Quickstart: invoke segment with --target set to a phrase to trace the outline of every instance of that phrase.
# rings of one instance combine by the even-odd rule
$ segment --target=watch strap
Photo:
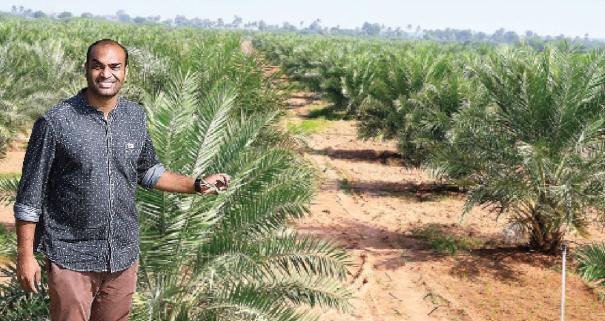
[[[201,186],[202,179],[198,178],[195,181],[194,186],[195,194],[202,195]]]

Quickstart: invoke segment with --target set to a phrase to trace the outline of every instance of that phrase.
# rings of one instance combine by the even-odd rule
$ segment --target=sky
[[[263,20],[269,24],[281,24],[286,21],[298,27],[302,20],[306,27],[316,19],[321,19],[322,26],[348,28],[360,27],[365,21],[405,29],[410,23],[415,30],[418,25],[423,29],[468,29],[490,33],[502,27],[523,35],[527,29],[542,35],[556,36],[562,34],[568,37],[583,36],[588,33],[591,38],[605,38],[605,19],[601,18],[605,10],[605,0],[425,0],[302,0],[167,0],[108,0],[98,1],[76,0],[3,0],[0,6],[0,11],[10,11],[13,5],[43,11],[47,13],[68,11],[78,16],[83,12],[89,12],[95,15],[113,15],[119,10],[124,10],[132,17],[140,16],[144,17],[160,15],[162,20],[173,18],[177,15],[184,15],[189,19],[197,17],[215,20],[221,17],[226,23],[233,20],[234,15],[241,17],[244,22]]]

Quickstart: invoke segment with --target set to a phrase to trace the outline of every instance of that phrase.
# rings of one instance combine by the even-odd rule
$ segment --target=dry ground
[[[505,220],[496,221],[486,210],[474,209],[462,224],[458,224],[466,195],[432,189],[435,182],[422,169],[406,168],[398,155],[395,142],[362,141],[356,138],[355,121],[326,121],[323,128],[309,136],[305,157],[314,162],[323,175],[319,193],[308,218],[296,222],[295,228],[302,233],[311,233],[337,242],[347,249],[352,258],[348,282],[355,296],[349,315],[325,310],[324,320],[560,320],[561,278],[561,258],[531,253],[503,242],[502,228],[507,224]],[[605,320],[605,307],[596,293],[577,276],[568,274],[567,285],[566,320]],[[427,230],[429,226],[446,235],[468,239],[476,248],[471,251],[460,251],[456,256],[442,256],[435,253],[426,242],[412,236],[415,231]],[[307,119],[309,104],[299,108],[300,100],[292,104],[290,122],[301,123]],[[312,109],[326,105],[312,98],[306,98]],[[594,226],[593,232],[602,240],[601,226]],[[306,97],[299,92],[295,97]]]

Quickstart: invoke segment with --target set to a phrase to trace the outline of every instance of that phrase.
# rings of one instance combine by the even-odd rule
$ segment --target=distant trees
[[[467,30],[461,30],[455,33],[456,35],[456,40],[461,42],[468,41],[472,39],[473,35],[471,30],[465,29]]]
[[[396,27],[398,28],[395,28],[394,32],[395,36],[401,36],[403,33],[401,27]]]
[[[370,23],[366,21],[363,25],[361,31],[362,29],[362,33],[365,35],[375,36],[380,34],[381,28],[380,24],[376,23]]]
[[[195,28],[203,28],[204,21],[201,19],[197,17],[191,19],[189,25]]]
[[[516,32],[512,31],[507,31],[503,36],[505,42],[512,43],[517,42],[519,39],[519,37]]]
[[[484,40],[488,37],[486,33],[484,32],[477,32],[476,34],[475,32],[474,38],[479,41],[483,41]]]
[[[295,31],[297,30],[296,26],[291,24],[288,22],[284,22],[282,26],[282,29],[290,31]]]
[[[498,42],[502,42],[504,41],[504,37],[505,29],[503,28],[499,28],[501,29],[496,30],[492,36],[492,39]]]
[[[155,15],[157,16],[148,16],[146,19],[146,20],[151,21],[155,23],[159,23],[161,18],[159,15]]]
[[[33,15],[34,17],[35,18],[46,18],[47,16],[44,12],[40,11],[36,11],[36,13],[35,11]]]
[[[187,26],[188,24],[188,19],[183,15],[176,15],[175,19],[174,20],[174,24],[177,26]]]
[[[322,28],[321,23],[322,22],[321,19],[317,19],[309,26],[309,30],[316,32],[321,32]]]
[[[263,20],[243,22],[243,18],[235,14],[231,22],[225,21],[221,18],[214,20],[198,18],[187,19],[185,15],[177,15],[172,19],[166,19],[162,21],[160,15],[144,17],[138,16],[133,18],[123,10],[117,10],[115,18],[118,22],[142,24],[146,22],[161,23],[169,26],[203,28],[235,29],[258,30],[262,31],[273,30],[284,30],[306,34],[340,35],[347,36],[366,36],[407,37],[413,39],[421,37],[426,40],[444,43],[458,42],[477,47],[481,41],[494,45],[502,43],[516,44],[521,40],[539,51],[543,50],[546,43],[553,41],[562,41],[568,39],[565,35],[560,35],[555,37],[547,36],[540,36],[532,30],[527,30],[519,35],[515,32],[501,27],[492,34],[468,29],[454,29],[450,28],[430,30],[423,30],[420,25],[415,26],[410,23],[395,27],[377,23],[364,22],[362,26],[351,29],[342,28],[338,26],[334,27],[322,26],[322,19],[314,19],[305,29],[305,21],[299,21],[297,26],[287,21],[283,22],[281,26],[277,24],[270,25]],[[72,17],[72,12],[62,12],[58,15],[54,13],[50,15],[41,11],[34,11],[23,7],[11,6],[11,12],[18,15],[34,18],[65,18]],[[598,43],[590,44],[588,32],[582,37],[575,37],[573,41],[582,42],[583,51],[593,48]],[[93,18],[93,13],[85,12],[79,15],[83,18]]]
[[[502,43],[515,44],[521,40],[521,36],[514,31],[507,30],[503,28],[498,29],[491,35],[481,31],[477,32],[467,29],[463,30],[447,28],[443,29],[429,30],[424,32],[423,38],[427,40],[442,42],[459,42],[463,43],[472,42],[488,42],[492,44],[498,44]],[[528,29],[523,35],[523,37],[526,42],[532,39],[539,42],[547,39],[540,39],[536,33]],[[556,40],[559,41],[565,39],[564,37]],[[545,48],[542,45],[540,50]]]
[[[240,28],[243,22],[242,18],[236,15],[234,15],[234,19],[232,23],[231,22],[231,27],[234,28]]]
[[[58,16],[59,19],[65,18],[69,18],[72,17],[72,13],[70,12],[61,12]]]
[[[132,20],[130,16],[123,10],[118,10],[116,14],[117,20],[120,22],[132,22]]]

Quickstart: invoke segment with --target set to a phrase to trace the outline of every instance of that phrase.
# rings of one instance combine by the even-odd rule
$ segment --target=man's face
[[[110,98],[116,96],[121,88],[125,78],[128,72],[128,68],[125,63],[126,56],[124,51],[119,45],[108,43],[101,43],[92,48],[89,61],[85,64],[87,82],[90,93],[99,97]]]

